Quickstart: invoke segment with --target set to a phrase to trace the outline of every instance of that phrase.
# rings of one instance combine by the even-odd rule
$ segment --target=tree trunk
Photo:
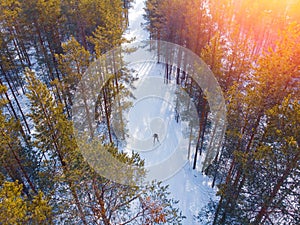
[[[14,91],[13,90],[10,82],[6,74],[6,73],[3,68],[1,64],[0,66],[3,73],[7,83],[10,89],[15,101],[22,116],[22,118],[25,124],[27,130],[30,135],[30,132],[31,134],[30,129],[25,116],[22,109],[16,96]],[[2,80],[1,83],[2,85]]]
[[[286,180],[293,170],[297,165],[300,158],[300,153],[298,150],[298,152],[295,156],[291,162],[292,163],[287,164],[287,167],[283,174],[277,182],[272,191],[270,195],[265,201],[257,215],[256,214],[255,220],[253,224],[256,225],[260,224],[263,217],[269,216],[269,214],[268,209],[275,198],[280,189],[283,185],[285,180]]]
[[[108,107],[107,96],[107,94],[106,87],[104,87],[102,93],[103,93],[104,107],[105,114],[107,126],[109,137],[110,144],[111,143],[113,143],[112,138],[110,124],[110,115]]]
[[[14,150],[14,148],[10,145],[12,144],[8,144],[9,147],[14,156],[15,159],[24,176],[30,187],[36,194],[37,192],[37,191],[35,187],[29,177],[22,164],[20,159],[19,158],[19,157]]]
[[[93,188],[95,192],[95,195],[101,208],[100,209],[100,213],[99,211],[102,220],[104,224],[105,225],[111,225],[111,224],[106,214],[107,211],[106,210],[105,204],[103,198],[103,191],[101,195],[99,194],[99,190],[96,186],[94,180],[93,182]]]

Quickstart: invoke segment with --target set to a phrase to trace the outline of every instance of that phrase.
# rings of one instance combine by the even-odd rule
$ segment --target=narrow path
[[[146,165],[154,165],[162,160],[166,159],[172,155],[173,150],[177,147],[180,136],[182,132],[182,128],[180,124],[175,123],[172,112],[172,104],[164,104],[163,100],[157,98],[149,99],[144,102],[136,103],[131,110],[132,115],[129,119],[128,125],[136,137],[143,139],[149,139],[151,147],[153,147],[152,140],[152,135],[153,131],[150,124],[153,119],[155,125],[163,126],[162,124],[167,127],[167,132],[165,139],[160,139],[161,145],[158,147],[153,149],[153,151],[141,151],[139,152],[142,158],[146,159]],[[211,182],[207,177],[202,175],[199,171],[192,170],[191,163],[187,163],[183,168],[178,171],[171,177],[163,182],[165,185],[169,185],[169,189],[172,198],[179,200],[178,206],[183,213],[183,215],[187,217],[183,222],[184,225],[200,224],[194,219],[211,198],[215,198],[215,190],[210,187]],[[129,12],[129,28],[124,36],[129,39],[135,37],[136,42],[148,39],[149,35],[141,26],[141,24],[145,23],[143,16],[144,0],[136,0]],[[158,64],[154,65],[147,62],[136,66],[137,74],[142,78],[136,86],[141,87],[144,80],[154,76],[161,77],[160,74],[164,73],[162,66]],[[148,122],[140,124],[143,120]],[[153,85],[149,88],[155,88]],[[170,106],[169,110],[166,106]],[[135,143],[131,143],[132,147]],[[137,128],[136,132],[133,131]]]

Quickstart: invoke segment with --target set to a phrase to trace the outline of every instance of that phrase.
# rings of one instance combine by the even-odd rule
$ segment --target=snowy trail
[[[142,62],[131,66],[137,73],[139,79],[133,84],[137,87],[134,93],[136,100],[127,115],[128,122],[127,127],[129,135],[127,139],[127,144],[126,151],[131,152],[131,150],[136,150],[145,161],[145,166],[149,168],[160,163],[163,163],[161,167],[157,167],[157,174],[162,170],[167,169],[167,165],[162,162],[168,162],[168,160],[177,160],[172,158],[177,148],[187,148],[188,143],[182,132],[185,128],[185,124],[180,122],[176,122],[174,116],[174,104],[173,100],[174,96],[175,85],[170,85],[166,86],[163,82],[162,74],[164,74],[164,67],[160,64],[148,62]],[[200,224],[195,219],[201,209],[208,203],[211,198],[216,198],[215,195],[216,190],[210,187],[211,181],[196,170],[192,170],[190,161],[171,176],[164,180],[164,184],[169,186],[169,190],[173,198],[179,200],[178,206],[183,213],[187,217],[182,223],[187,225]],[[144,0],[136,0],[129,12],[129,28],[125,35],[126,39],[135,37],[137,41],[146,40],[149,35],[140,25],[144,23],[143,16]],[[153,144],[153,133],[159,133],[160,143]]]
[[[142,28],[142,24],[145,22],[143,18],[145,4],[143,0],[135,0],[135,1],[132,6],[133,7],[129,9],[129,26],[126,33],[125,33],[124,37],[129,38],[127,39],[135,38],[137,41],[144,40],[148,39],[149,36],[147,31]]]

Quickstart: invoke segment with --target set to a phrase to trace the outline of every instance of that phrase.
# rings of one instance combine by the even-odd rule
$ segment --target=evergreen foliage
[[[128,10],[133,0],[1,0],[0,6],[0,224],[181,224],[184,217],[176,206],[177,201],[169,197],[168,188],[157,182],[142,186],[137,186],[132,166],[143,168],[144,163],[137,154],[125,155],[115,145],[116,135],[124,140],[127,133],[115,134],[110,127],[117,120],[115,132],[124,131],[126,122],[121,113],[131,107],[129,87],[135,79],[125,65],[118,72],[113,62],[104,66],[111,78],[98,95],[95,120],[106,125],[98,140],[87,142],[76,142],[72,121],[72,99],[78,83],[93,60],[100,57],[106,52],[127,41],[122,36],[128,24]],[[228,124],[221,153],[204,172],[213,179],[212,186],[218,186],[218,202],[211,202],[204,213],[198,216],[198,220],[214,224],[300,224],[300,192],[300,152],[299,59],[300,53],[299,0],[290,1],[270,0],[186,0],[146,0],[144,28],[150,32],[150,38],[172,42],[188,48],[203,59],[214,73],[223,91],[226,101]],[[166,63],[165,83],[168,83],[172,73],[176,74],[176,82],[186,93],[196,107],[199,121],[193,121],[187,132],[190,142],[197,144],[195,149],[189,148],[189,155],[195,169],[199,160],[197,156],[206,150],[205,141],[210,129],[210,110],[204,92],[184,70],[187,66],[183,56],[180,69]],[[96,156],[99,150],[107,152],[130,168],[127,175],[135,185],[129,186],[117,183],[99,175],[96,170],[115,169],[103,164],[91,167],[81,153],[80,147],[86,148],[91,156]],[[183,96],[178,95],[176,105],[183,121],[191,117],[190,108],[184,108],[179,104]],[[121,57],[116,51],[114,57]]]

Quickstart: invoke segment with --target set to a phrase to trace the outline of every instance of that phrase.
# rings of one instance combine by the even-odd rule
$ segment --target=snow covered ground
[[[193,171],[190,160],[180,166],[175,168],[171,167],[172,172],[165,171],[171,168],[167,167],[177,158],[186,156],[188,145],[188,140],[183,134],[187,126],[183,121],[176,122],[175,117],[175,109],[174,100],[176,85],[172,84],[165,85],[163,79],[164,68],[161,64],[146,62],[134,65],[134,68],[138,73],[139,78],[134,84],[136,88],[133,93],[136,99],[127,114],[127,124],[128,134],[126,151],[131,152],[131,150],[137,151],[145,161],[145,168],[151,169],[155,168],[152,177],[159,180],[163,180],[163,184],[169,185],[169,190],[173,198],[179,200],[178,206],[186,217],[183,224],[200,224],[194,219],[211,198],[215,198],[215,190],[210,187],[211,181],[198,170]],[[136,42],[148,39],[148,34],[141,25],[144,23],[143,16],[144,0],[136,0],[129,12],[129,28],[125,35],[126,39],[135,38]],[[160,142],[153,143],[153,136],[154,132],[158,134]]]

